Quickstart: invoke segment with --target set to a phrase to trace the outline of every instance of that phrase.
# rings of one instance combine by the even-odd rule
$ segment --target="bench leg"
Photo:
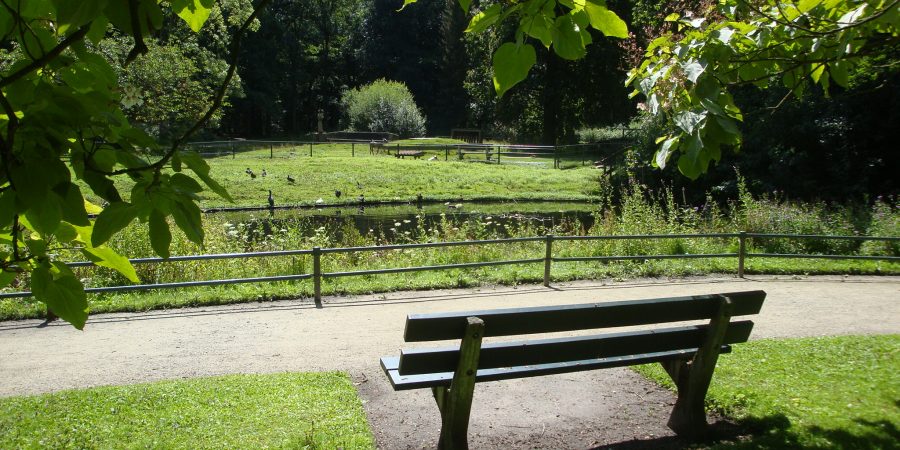
[[[670,429],[680,436],[690,439],[702,438],[705,434],[707,426],[705,410],[705,398],[715,368],[722,343],[731,316],[732,306],[730,299],[722,297],[717,315],[711,319],[707,337],[691,361],[678,360],[661,363],[677,387],[677,399],[667,424]]]
[[[443,450],[468,450],[467,434],[476,376],[484,327],[483,321],[476,317],[469,317],[465,333],[460,346],[460,359],[450,386],[439,386],[432,388],[433,394],[441,414],[442,424],[438,449]]]

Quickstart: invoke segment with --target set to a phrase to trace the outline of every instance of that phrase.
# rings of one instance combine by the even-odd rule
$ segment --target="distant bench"
[[[392,145],[382,142],[374,141],[370,143],[370,154],[389,154],[393,153],[397,158],[404,158],[408,156],[413,157],[417,159],[425,155],[425,152],[418,147],[412,146]]]
[[[429,314],[412,314],[407,317],[404,338],[408,342],[461,339],[460,346],[420,349],[402,349],[400,356],[381,357],[381,364],[395,390],[431,388],[442,417],[442,426],[438,446],[442,449],[467,449],[467,431],[475,383],[660,362],[678,388],[677,400],[667,425],[680,436],[694,438],[702,436],[707,426],[704,401],[719,354],[730,352],[730,344],[747,342],[753,325],[751,321],[729,321],[732,316],[752,315],[759,312],[766,295],[762,290],[721,294],[602,303]],[[705,324],[571,337],[536,339],[482,344],[482,337],[508,336],[670,323],[691,320],[710,320]]]

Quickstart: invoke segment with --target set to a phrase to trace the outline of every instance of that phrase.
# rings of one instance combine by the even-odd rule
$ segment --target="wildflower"
[[[394,226],[397,227],[401,226],[401,223],[400,222],[396,222],[395,221]]]
[[[403,223],[406,224],[410,223],[410,220],[403,220]]]

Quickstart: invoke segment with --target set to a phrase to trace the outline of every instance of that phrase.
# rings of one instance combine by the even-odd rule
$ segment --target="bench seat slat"
[[[558,363],[487,369],[478,369],[476,376],[476,382],[485,382],[583,371],[597,369],[627,366],[673,360],[681,360],[690,359],[697,352],[697,348],[624,356],[620,357],[599,358]],[[381,365],[388,377],[392,386],[396,391],[417,389],[438,386],[449,386],[454,372],[435,373],[415,375],[402,375],[398,374],[399,357],[395,356],[381,358]],[[729,353],[732,347],[728,345],[723,345],[719,353]]]
[[[440,340],[459,339],[465,326],[466,318],[472,316],[481,318],[485,323],[485,337],[573,331],[598,328],[619,327],[694,320],[710,319],[717,309],[720,295],[729,297],[734,305],[733,317],[759,313],[766,294],[763,290],[732,293],[643,300],[536,307],[426,314],[414,314],[407,317],[404,338],[406,342],[416,342]]]
[[[530,365],[539,365],[575,361],[612,358],[637,354],[653,354],[699,347],[706,337],[709,326],[704,324],[688,326],[593,335],[482,344],[478,368],[485,369]],[[399,373],[405,375],[451,372],[456,368],[459,357],[459,346],[436,348],[403,349],[400,356]],[[729,324],[722,344],[746,343],[753,327],[753,321],[738,321]]]

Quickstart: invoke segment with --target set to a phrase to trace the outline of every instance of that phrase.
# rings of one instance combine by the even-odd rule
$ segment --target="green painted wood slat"
[[[584,371],[589,370],[609,368],[676,360],[692,359],[698,348],[684,350],[607,358],[563,362],[559,363],[492,369],[478,369],[476,376],[476,382],[486,382]],[[449,386],[454,372],[435,373],[420,375],[399,375],[398,371],[399,361],[399,356],[387,356],[381,358],[381,365],[389,380],[394,390],[399,391],[433,387],[438,386]],[[731,353],[731,346],[723,344],[720,353]]]
[[[600,328],[629,326],[695,320],[709,319],[717,312],[719,295],[729,297],[734,304],[734,316],[758,314],[766,295],[764,291],[746,291],[732,293],[656,299],[552,306],[408,315],[404,338],[408,342],[460,339],[465,328],[467,317],[478,317],[485,321],[485,337],[571,331]]]
[[[615,357],[630,355],[666,352],[700,347],[708,333],[709,325],[696,325],[661,329],[593,335],[482,344],[478,369],[488,369],[530,365],[549,364],[562,362]],[[403,349],[400,356],[399,371],[400,375],[413,375],[454,371],[459,360],[459,346],[437,348]],[[736,321],[728,325],[723,344],[747,342],[753,326],[753,321]]]

